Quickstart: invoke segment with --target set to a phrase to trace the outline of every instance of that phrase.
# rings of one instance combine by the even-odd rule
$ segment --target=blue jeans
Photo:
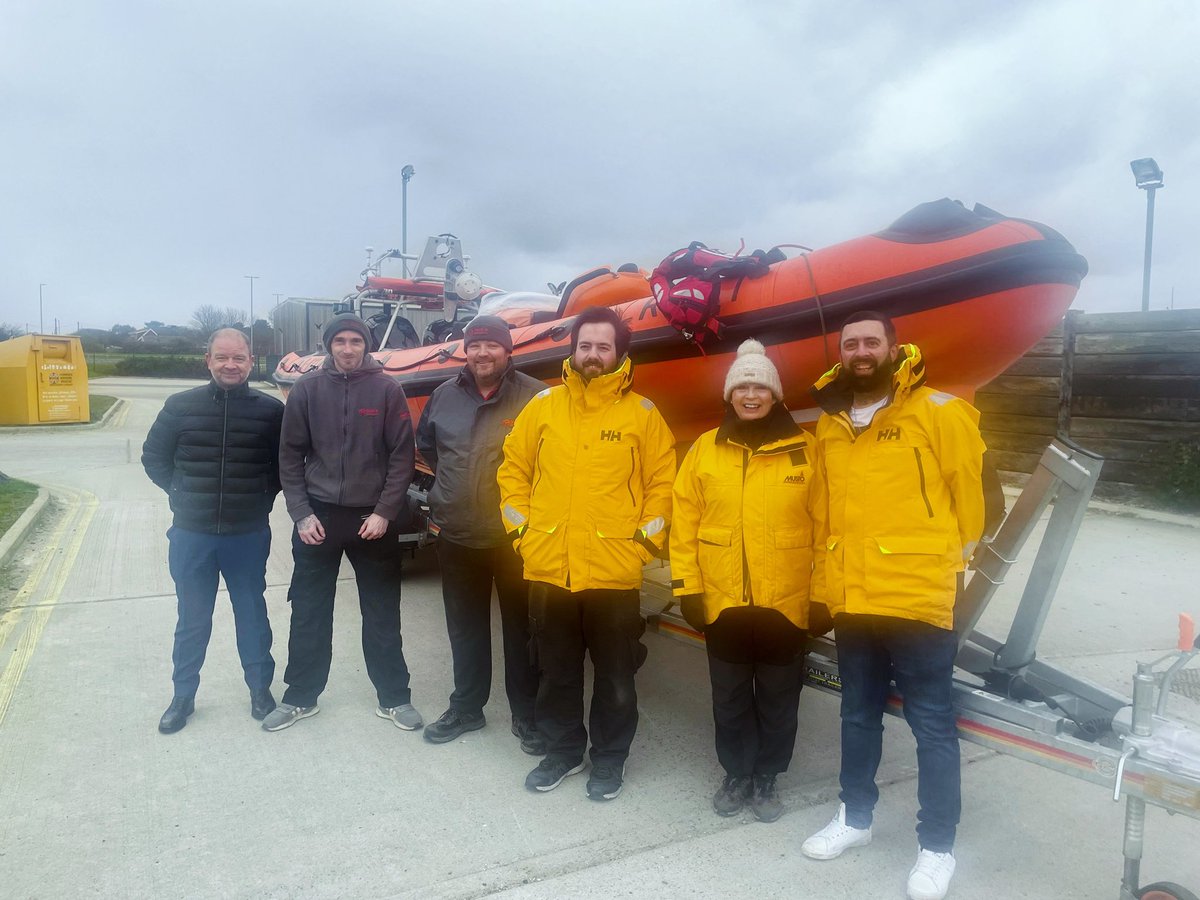
[[[247,685],[252,691],[270,687],[274,673],[274,661],[270,652],[272,637],[265,602],[265,569],[271,542],[270,530],[266,527],[254,532],[230,535],[213,535],[171,527],[167,533],[169,544],[169,569],[176,586],[178,617],[174,638],[173,677],[175,696],[193,697],[197,691],[210,637],[219,577],[224,577],[234,615],[237,647]]]
[[[834,620],[839,669],[842,685],[841,710],[842,752],[840,782],[847,824],[859,828],[869,827],[878,795],[875,777],[882,753],[883,716],[893,678],[902,697],[904,715],[916,739],[918,768],[918,836],[921,848],[939,853],[952,850],[961,809],[960,758],[956,720],[952,702],[952,673],[958,645],[954,633],[925,623],[880,616],[838,614]]]

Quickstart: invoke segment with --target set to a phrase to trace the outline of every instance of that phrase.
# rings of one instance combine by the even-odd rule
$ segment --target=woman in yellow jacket
[[[725,381],[726,417],[719,427],[700,436],[683,461],[675,483],[670,548],[673,591],[688,622],[706,636],[712,692],[717,756],[726,774],[712,801],[715,812],[725,817],[738,813],[747,802],[758,820],[775,821],[784,811],[776,789],[776,776],[787,769],[794,749],[808,620],[814,534],[813,511],[818,508],[814,440],[794,422],[784,405],[778,372],[757,340],[744,341]]]

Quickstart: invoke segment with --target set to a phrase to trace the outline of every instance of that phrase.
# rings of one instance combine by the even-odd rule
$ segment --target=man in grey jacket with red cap
[[[416,433],[417,447],[437,476],[429,496],[432,520],[439,530],[437,549],[441,566],[443,599],[453,661],[454,687],[446,712],[423,731],[426,741],[443,744],[485,726],[483,709],[490,696],[492,669],[491,626],[492,589],[494,583],[501,615],[506,693],[512,716],[512,730],[527,753],[540,756],[546,749],[533,724],[538,678],[529,650],[528,584],[523,577],[521,560],[512,548],[499,514],[499,491],[495,477],[503,456],[503,443],[522,407],[546,385],[511,366],[512,336],[505,320],[492,316],[478,316],[465,327],[463,342],[466,364],[457,377],[436,387],[423,411]]]
[[[397,525],[406,515],[406,494],[414,472],[413,429],[404,391],[369,354],[371,335],[363,320],[352,314],[340,314],[332,319],[322,335],[329,354],[322,366],[298,380],[284,409],[280,449],[280,477],[288,511],[295,524],[292,545],[295,568],[288,596],[292,608],[288,663],[284,678],[288,686],[280,706],[263,720],[263,729],[276,732],[318,712],[317,699],[326,686],[331,661],[334,600],[338,571],[344,553],[355,572],[363,621],[362,642],[367,672],[378,694],[377,715],[408,731],[422,727],[423,719],[410,703],[409,672],[403,655],[400,621],[400,555],[396,543]]]

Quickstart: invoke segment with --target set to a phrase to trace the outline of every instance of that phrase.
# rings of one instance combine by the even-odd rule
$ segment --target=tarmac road
[[[130,401],[105,427],[20,429],[0,433],[0,471],[53,488],[57,508],[0,576],[0,711],[0,896],[24,897],[610,897],[901,898],[915,851],[914,744],[903,721],[888,719],[874,844],[821,864],[801,857],[798,844],[830,818],[837,789],[837,699],[807,690],[801,700],[801,730],[791,770],[779,781],[788,813],[773,825],[714,816],[708,802],[718,782],[704,656],[690,646],[648,634],[649,661],[638,677],[641,720],[621,797],[605,805],[586,800],[582,776],[543,796],[522,789],[532,763],[509,733],[499,665],[485,729],[438,747],[377,718],[358,643],[359,620],[348,568],[339,587],[333,671],[318,716],[271,735],[249,717],[228,605],[219,604],[195,715],[176,736],[158,735],[155,723],[170,698],[170,651],[175,602],[166,564],[167,503],[140,470],[140,445],[165,396],[193,383],[97,378],[92,387]],[[1120,879],[1123,807],[1097,786],[964,744],[964,806],[953,898],[1116,898]],[[1134,660],[1154,658],[1173,643],[1175,613],[1200,610],[1195,584],[1200,541],[1196,520],[1121,515],[1089,512],[1046,626],[1041,656],[1127,694]],[[431,720],[443,711],[452,681],[436,567],[431,554],[410,566],[404,588],[404,631],[416,706]],[[1142,881],[1172,879],[1200,891],[1200,822],[1150,809]],[[279,690],[287,647],[290,527],[279,503],[268,580]],[[1020,595],[1015,587],[998,597],[983,624],[999,633]]]

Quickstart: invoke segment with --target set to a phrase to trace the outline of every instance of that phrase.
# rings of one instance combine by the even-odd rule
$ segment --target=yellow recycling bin
[[[74,336],[32,334],[0,342],[0,425],[28,425],[88,422],[90,418],[87,367],[80,339]]]

